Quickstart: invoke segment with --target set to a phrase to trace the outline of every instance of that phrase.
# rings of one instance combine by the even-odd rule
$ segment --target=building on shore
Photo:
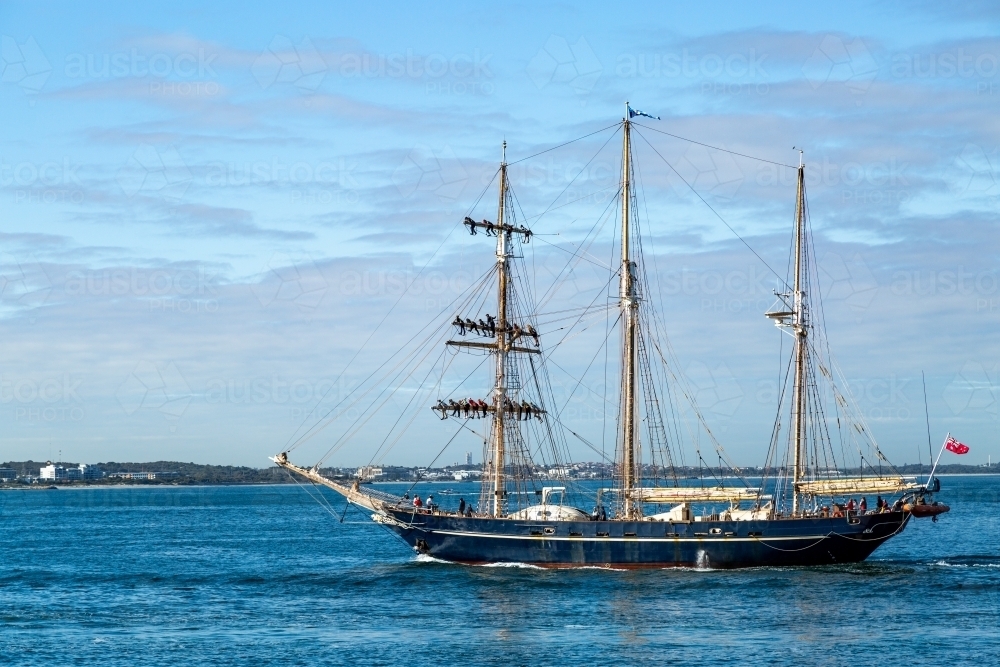
[[[94,465],[82,464],[76,467],[67,467],[62,465],[58,465],[48,462],[47,465],[40,468],[39,479],[45,481],[63,481],[94,480],[103,478],[105,476],[102,470]]]
[[[15,470],[11,468],[0,468],[0,482],[7,482],[16,480],[18,476]]]
[[[127,472],[115,473],[109,476],[115,478],[131,480],[152,480],[172,478],[178,476],[178,472],[161,472]]]

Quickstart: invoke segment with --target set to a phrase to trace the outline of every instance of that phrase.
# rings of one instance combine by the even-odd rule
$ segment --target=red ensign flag
[[[945,447],[948,451],[960,455],[968,453],[971,450],[968,446],[956,440],[952,437],[948,437]]]

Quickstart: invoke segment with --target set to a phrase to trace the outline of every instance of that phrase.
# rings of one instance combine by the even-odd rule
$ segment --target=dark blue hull
[[[867,558],[877,547],[903,529],[911,516],[903,512],[872,514],[849,518],[813,518],[752,521],[713,521],[682,523],[643,521],[568,521],[546,522],[423,514],[388,507],[385,515],[375,517],[417,551],[446,561],[471,564],[524,563],[544,567],[582,567],[638,568],[689,567],[728,568],[767,566],[796,566],[859,562]]]

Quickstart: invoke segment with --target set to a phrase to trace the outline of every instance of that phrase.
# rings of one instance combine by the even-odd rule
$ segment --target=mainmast
[[[803,279],[804,250],[803,245],[805,208],[803,155],[800,150],[800,163],[798,169],[796,211],[792,330],[795,342],[794,353],[794,378],[792,415],[793,459],[793,515],[799,512],[799,485],[804,477],[805,443],[806,435],[806,340],[808,323],[806,319],[804,304]]]
[[[505,490],[504,470],[505,450],[505,408],[507,400],[506,391],[506,362],[508,350],[507,329],[507,305],[509,258],[507,244],[509,235],[503,232],[506,223],[505,208],[507,185],[506,142],[503,141],[502,160],[500,171],[497,221],[498,229],[496,247],[496,252],[498,275],[498,308],[496,334],[496,361],[494,395],[493,399],[494,415],[493,469],[494,473],[492,513],[495,518],[502,515]]]
[[[622,365],[621,369],[622,401],[621,435],[622,439],[622,493],[624,518],[631,518],[638,514],[639,506],[632,498],[633,489],[639,486],[636,458],[637,441],[636,412],[637,377],[636,372],[638,301],[636,297],[633,273],[634,265],[630,258],[630,178],[631,174],[630,153],[630,121],[627,103],[623,128],[622,211],[622,262],[620,274],[620,307],[622,322]]]

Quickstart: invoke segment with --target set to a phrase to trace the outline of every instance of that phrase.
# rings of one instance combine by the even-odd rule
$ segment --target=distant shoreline
[[[99,489],[181,489],[219,487],[255,487],[301,486],[301,484],[290,482],[237,482],[182,484],[168,483],[126,484],[96,482],[98,483],[42,484],[27,485],[19,484],[10,484],[0,485],[0,491],[34,491],[67,490],[77,491]],[[402,480],[373,482],[372,485],[398,485],[402,484],[443,485],[478,483],[479,480]],[[995,472],[971,473],[946,473],[934,475],[941,478],[970,477],[1000,477],[1000,471]],[[541,482],[566,483],[562,479],[540,479]],[[575,479],[574,482],[601,481],[593,479]],[[748,476],[744,479],[759,479],[759,476]],[[738,479],[733,476],[726,479]]]

